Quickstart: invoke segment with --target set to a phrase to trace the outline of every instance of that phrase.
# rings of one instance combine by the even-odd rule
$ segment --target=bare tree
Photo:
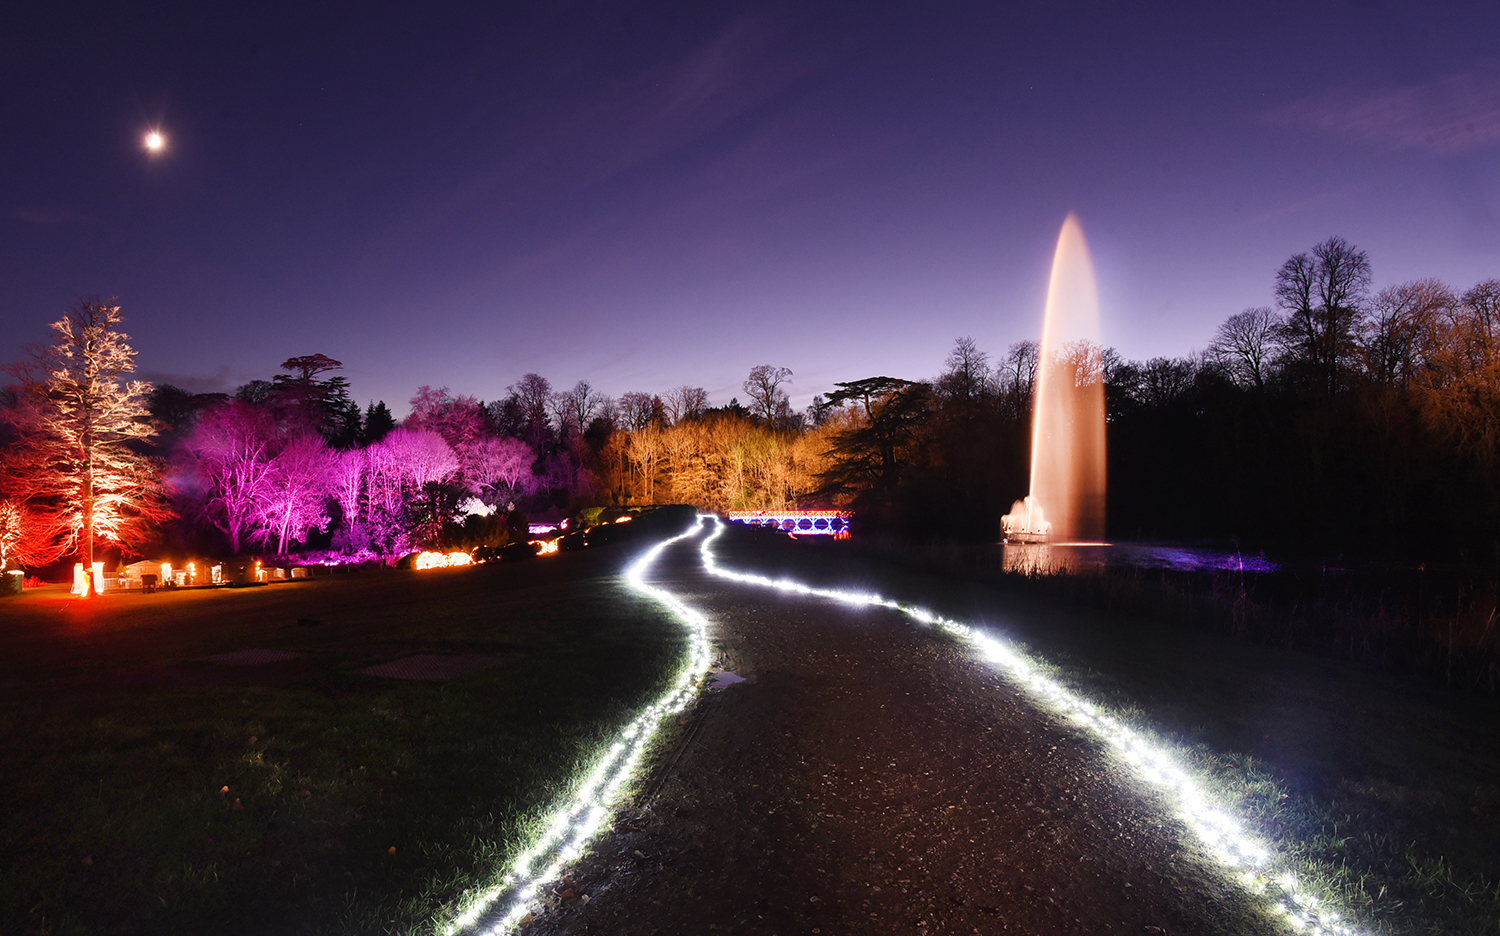
[[[1440,331],[1457,309],[1458,299],[1447,285],[1430,278],[1386,287],[1377,293],[1371,303],[1371,312],[1360,334],[1365,373],[1378,383],[1401,388],[1409,387],[1428,365],[1436,349]]]
[[[654,399],[651,394],[636,391],[623,394],[618,401],[618,417],[620,426],[627,430],[636,430],[644,428],[651,422],[654,411]]]
[[[1270,377],[1272,364],[1279,350],[1283,324],[1282,320],[1271,308],[1262,306],[1249,308],[1230,316],[1219,327],[1208,348],[1210,361],[1223,369],[1238,386],[1263,390]]]
[[[366,449],[367,464],[367,520],[378,544],[386,551],[401,551],[436,533],[446,518],[438,487],[454,480],[461,466],[451,446],[436,432],[400,427]]]
[[[683,385],[668,391],[663,398],[664,408],[673,426],[700,416],[708,408],[708,396],[705,388]]]
[[[18,439],[6,454],[6,490],[39,514],[49,544],[35,551],[61,555],[78,549],[91,569],[96,540],[128,547],[142,538],[148,525],[172,517],[161,482],[159,463],[133,452],[130,445],[155,434],[147,405],[150,384],[125,378],[135,370],[134,351],[119,327],[122,320],[119,305],[90,299],[51,324],[59,338],[50,346],[30,351],[30,359],[9,369],[20,380],[21,402],[8,417],[17,424]]]
[[[789,409],[788,394],[782,389],[793,375],[791,369],[769,365],[759,365],[752,368],[742,387],[751,399],[750,412],[769,423],[773,423]]]
[[[641,480],[641,491],[645,503],[655,503],[655,482],[659,460],[663,452],[663,431],[648,422],[645,426],[630,432],[625,453],[629,463]]]
[[[57,552],[54,546],[57,531],[48,529],[46,518],[30,504],[19,499],[0,499],[0,570],[9,569],[11,561],[21,565],[44,565],[56,558]]]
[[[489,415],[473,396],[465,395],[454,397],[446,386],[435,389],[423,384],[409,402],[411,412],[403,424],[409,428],[430,430],[439,434],[456,450],[483,437],[488,431]]]
[[[945,362],[945,370],[933,387],[939,396],[962,402],[977,400],[987,395],[990,388],[988,368],[988,355],[979,349],[972,338],[967,336],[957,339]]]
[[[260,521],[267,541],[274,539],[277,555],[285,555],[291,540],[303,541],[311,528],[326,530],[329,518],[323,509],[331,488],[331,477],[337,454],[328,449],[320,435],[309,432],[295,437],[287,442],[271,463],[269,476],[259,507]]]
[[[593,390],[588,381],[580,380],[570,390],[553,393],[550,399],[551,408],[561,431],[565,436],[581,435],[589,426],[595,415],[601,411],[605,398]]]
[[[204,415],[184,442],[181,451],[181,470],[176,486],[184,489],[199,488],[204,492],[203,514],[228,536],[232,550],[236,555],[257,533],[261,506],[267,497],[272,480],[272,466],[280,441],[271,418],[263,409],[239,400],[232,400]]]
[[[1191,390],[1195,381],[1197,370],[1193,356],[1177,359],[1159,357],[1151,359],[1140,369],[1141,378],[1139,388],[1142,400],[1146,405],[1160,408],[1178,400]]]
[[[338,454],[329,474],[331,494],[340,507],[344,527],[351,527],[359,521],[361,514],[361,502],[365,491],[368,460],[364,449],[352,449]]]
[[[1315,389],[1331,395],[1346,385],[1353,370],[1358,335],[1371,278],[1370,264],[1367,254],[1335,236],[1314,247],[1311,254],[1298,254],[1289,259],[1277,273],[1276,302],[1288,314],[1282,335],[1291,363]]]
[[[1500,464],[1500,280],[1487,280],[1466,291],[1452,310],[1428,363],[1419,373],[1416,388],[1427,422],[1443,436],[1453,440],[1461,450],[1476,457],[1487,478],[1492,476]]]
[[[524,427],[525,437],[535,451],[541,452],[547,445],[551,431],[549,411],[552,395],[552,389],[549,380],[534,373],[528,373],[507,389],[507,399],[503,407],[514,409]]]
[[[997,369],[997,379],[1002,408],[1010,418],[1023,419],[1029,411],[1035,390],[1040,347],[1036,341],[1027,340],[1012,344],[1007,350],[1006,356]]]
[[[459,456],[466,485],[469,491],[491,507],[500,507],[526,492],[535,455],[525,442],[517,438],[505,437],[484,439],[461,450]]]

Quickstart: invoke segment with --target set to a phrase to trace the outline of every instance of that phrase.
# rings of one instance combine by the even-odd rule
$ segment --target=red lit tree
[[[53,559],[76,550],[88,567],[92,565],[96,541],[129,549],[140,543],[149,525],[172,517],[161,483],[159,463],[132,450],[131,444],[147,439],[155,433],[146,404],[150,384],[125,378],[135,369],[133,351],[118,326],[122,319],[118,305],[91,299],[70,311],[50,326],[59,335],[52,345],[30,351],[29,359],[8,369],[20,381],[18,405],[7,414],[18,435],[5,454],[5,489],[21,511],[20,530],[29,529],[23,549],[34,561]]]

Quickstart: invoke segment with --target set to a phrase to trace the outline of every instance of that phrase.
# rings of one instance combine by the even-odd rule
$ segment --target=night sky
[[[1130,358],[1183,354],[1206,344],[1220,320],[1248,306],[1270,304],[1275,270],[1290,255],[1336,234],[1369,251],[1377,286],[1433,275],[1460,289],[1500,274],[1500,1],[1304,0],[1289,3],[653,4],[590,3],[291,7],[33,4],[0,14],[0,233],[0,361],[15,360],[63,310],[92,295],[119,297],[144,377],[203,392],[271,376],[286,357],[320,352],[342,360],[357,400],[386,399],[399,416],[421,383],[493,400],[528,370],[564,388],[583,378],[607,394],[701,384],[723,404],[757,363],[791,367],[795,405],[845,379],[936,376],[955,338],[968,335],[993,355],[1039,331],[1051,252],[1065,214],[1079,214],[1098,268],[1105,341]],[[141,140],[158,127],[169,144],[149,155]]]

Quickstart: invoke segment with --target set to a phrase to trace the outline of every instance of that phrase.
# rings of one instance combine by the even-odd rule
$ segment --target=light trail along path
[[[698,535],[669,548],[647,576],[709,616],[718,661],[747,680],[708,695],[682,715],[681,736],[652,761],[635,804],[622,811],[519,932],[524,934],[843,933],[1284,933],[1236,887],[1180,845],[1180,826],[1161,803],[1108,766],[1101,746],[1036,708],[962,643],[891,611],[843,605],[720,580],[703,569]],[[767,573],[797,544],[769,541],[746,531],[721,535],[713,547],[723,567]]]

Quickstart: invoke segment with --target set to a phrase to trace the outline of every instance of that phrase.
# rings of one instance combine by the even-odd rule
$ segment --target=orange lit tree
[[[90,299],[50,325],[58,336],[52,345],[30,350],[28,359],[8,368],[19,381],[18,405],[7,414],[17,433],[5,456],[5,490],[29,518],[26,552],[34,563],[77,552],[91,569],[96,541],[129,549],[140,543],[149,524],[171,518],[157,462],[131,449],[155,433],[146,405],[150,384],[125,378],[134,370],[134,353],[119,326],[122,319],[118,305]]]

